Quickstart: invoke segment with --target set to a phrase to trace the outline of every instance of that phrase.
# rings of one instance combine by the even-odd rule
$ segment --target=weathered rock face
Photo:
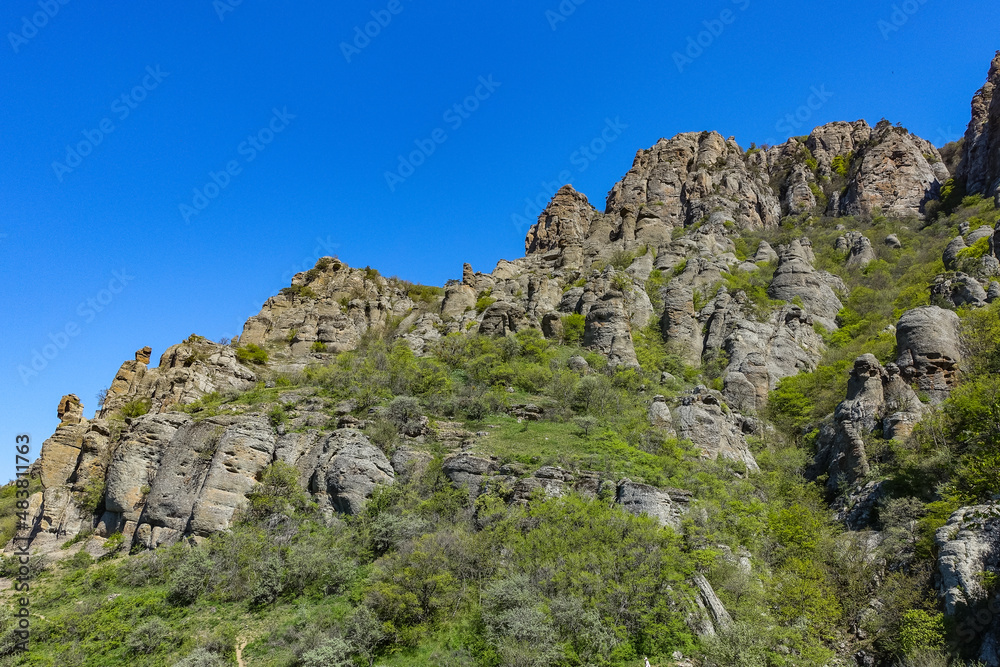
[[[669,140],[662,139],[650,149],[638,153],[631,169],[621,182],[615,185],[608,197],[605,214],[622,216],[622,226],[615,232],[626,239],[654,243],[670,238],[670,230],[676,227],[687,227],[718,211],[743,229],[759,229],[777,224],[781,211],[778,199],[768,184],[766,174],[750,162],[733,139],[726,140],[716,132],[680,134]]]
[[[592,221],[598,213],[583,194],[578,192],[569,185],[565,185],[559,190],[539,217],[538,222],[528,231],[525,243],[525,250],[527,254],[547,252],[570,245],[582,245],[589,233]]]
[[[898,358],[897,362],[906,383],[916,383],[920,390],[927,393],[932,403],[939,403],[947,397],[958,381],[958,367],[962,359],[959,318],[954,312],[935,306],[926,306],[903,313],[896,328]]]
[[[869,142],[861,147],[856,156],[849,185],[840,204],[841,212],[847,215],[871,215],[876,208],[888,215],[898,216],[915,215],[922,213],[927,202],[938,197],[941,185],[950,177],[938,152],[930,143],[911,134],[904,129],[892,126],[888,121],[882,121],[876,127]]]
[[[356,514],[377,485],[394,483],[394,472],[384,454],[357,431],[343,428],[328,434],[315,430],[278,436],[266,417],[256,415],[216,416],[196,423],[191,416],[178,412],[151,413],[130,421],[120,435],[112,435],[107,420],[85,421],[79,415],[81,407],[74,397],[67,397],[59,404],[65,420],[45,446],[37,466],[45,489],[34,501],[32,547],[46,552],[84,529],[94,528],[102,538],[121,531],[129,544],[140,544],[148,548],[173,543],[186,536],[203,537],[227,529],[264,467],[279,459],[298,468],[301,485],[309,490],[324,510]],[[96,510],[84,506],[96,501]]]
[[[984,585],[984,576],[991,574],[995,578],[1000,572],[1000,503],[961,508],[953,514],[946,525],[937,531],[939,593],[943,599],[946,615],[955,618],[957,638],[963,643],[964,653],[991,667],[1000,667],[1000,591],[987,589]]]
[[[865,354],[855,360],[848,384],[847,398],[838,405],[831,419],[820,430],[817,455],[809,474],[814,478],[826,472],[829,476],[827,487],[834,491],[844,484],[852,484],[869,474],[870,468],[866,453],[865,438],[870,436],[881,426],[884,438],[903,437],[909,433],[926,410],[910,387],[900,376],[899,369],[894,365],[884,369],[873,354]]]
[[[388,280],[372,270],[352,269],[335,258],[320,258],[315,269],[294,275],[291,287],[266,301],[260,313],[247,321],[238,341],[243,345],[272,343],[296,356],[307,357],[314,342],[322,342],[332,353],[354,349],[367,330],[384,328],[392,317],[402,318],[414,305],[400,282]]]
[[[723,407],[719,396],[704,387],[697,387],[682,397],[682,404],[675,409],[674,422],[678,438],[689,441],[702,450],[705,456],[714,459],[720,456],[742,463],[751,471],[757,471],[759,468],[745,440],[741,429]]]
[[[956,176],[960,180],[964,181],[968,192],[997,197],[1000,204],[1000,95],[995,94],[997,86],[1000,86],[1000,50],[991,64],[986,84],[975,95],[972,102],[972,119],[966,131],[961,160]]]
[[[844,237],[848,253],[846,264],[847,268],[864,268],[877,258],[874,249],[870,240],[859,232],[848,232]]]
[[[811,254],[811,247],[807,249],[800,240],[796,240],[781,249],[778,266],[767,294],[772,298],[790,302],[797,297],[801,300],[807,314],[829,330],[837,329],[835,318],[843,306],[830,285],[833,277],[816,271],[812,265]]]
[[[109,389],[100,413],[100,417],[107,417],[127,403],[136,400],[148,401],[150,412],[165,411],[172,406],[190,403],[207,394],[214,392],[222,393],[249,389],[256,378],[255,374],[237,360],[235,352],[231,347],[217,344],[193,335],[184,342],[167,349],[161,357],[158,368],[148,369],[142,359],[149,359],[149,348],[138,351],[135,360],[123,363]]]
[[[638,367],[639,365],[635,354],[630,325],[625,308],[624,297],[620,292],[608,291],[602,300],[593,306],[587,314],[584,337],[584,345],[600,352],[608,357],[609,364],[613,366]]]
[[[703,312],[712,311],[705,324],[704,351],[723,349],[730,360],[724,374],[724,396],[729,406],[747,415],[756,413],[764,407],[769,391],[774,390],[779,379],[815,368],[825,349],[821,336],[814,330],[812,318],[799,306],[787,305],[772,313],[762,323],[750,314],[745,295],[740,291],[735,298],[721,292]]]
[[[677,493],[678,501],[673,500],[669,493],[651,486],[632,482],[626,479],[621,481],[617,487],[615,502],[622,506],[624,510],[632,514],[639,515],[644,514],[656,519],[661,525],[673,527],[676,531],[680,529],[682,515],[687,510],[687,503],[690,498],[682,492]]]

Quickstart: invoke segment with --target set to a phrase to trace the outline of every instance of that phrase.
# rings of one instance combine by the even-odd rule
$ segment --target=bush
[[[218,654],[210,651],[204,648],[198,648],[187,656],[176,663],[172,667],[223,667],[227,664],[224,658]]]
[[[311,352],[318,353],[323,353],[327,352],[327,347],[325,343],[321,341],[316,341],[311,344],[310,348]]]
[[[268,360],[269,356],[267,351],[255,344],[251,344],[236,349],[236,355],[238,360],[245,364],[264,365]]]
[[[478,298],[475,306],[477,314],[481,314],[498,300],[487,295]]]
[[[571,345],[582,343],[585,331],[586,318],[581,314],[575,313],[561,317],[563,328],[562,338],[564,342]]]
[[[123,417],[132,419],[140,417],[148,413],[151,406],[151,401],[148,399],[135,399],[124,404],[120,409],[120,413]]]
[[[174,604],[184,606],[194,603],[208,588],[215,568],[215,563],[203,548],[195,548],[188,555],[173,576],[168,593],[168,600]]]
[[[158,616],[153,618],[137,626],[129,635],[125,642],[126,646],[130,652],[136,655],[148,655],[154,653],[171,640],[171,633],[169,627]]]

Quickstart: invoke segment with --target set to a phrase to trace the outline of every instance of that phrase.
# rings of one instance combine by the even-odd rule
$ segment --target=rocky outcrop
[[[835,491],[846,484],[853,484],[870,473],[865,441],[880,428],[884,439],[902,438],[909,434],[926,410],[909,385],[900,375],[899,368],[894,365],[883,368],[874,355],[866,354],[855,360],[848,383],[847,398],[837,406],[831,419],[822,426],[817,445],[817,455],[809,475],[814,478],[824,473],[828,475],[827,487]]]
[[[656,519],[662,526],[669,526],[679,531],[682,517],[690,500],[690,494],[675,490],[673,494],[649,485],[636,483],[626,479],[618,483],[615,500],[625,511],[635,515],[646,515]]]
[[[849,268],[861,269],[865,267],[877,258],[874,249],[870,240],[859,232],[849,232],[842,237],[848,256],[845,265]],[[842,246],[838,238],[837,244],[838,250]]]
[[[802,302],[805,312],[830,331],[837,328],[835,318],[843,306],[830,286],[833,277],[815,270],[812,264],[811,248],[803,244],[801,240],[795,240],[781,249],[778,266],[767,294],[772,298],[791,302],[797,298]]]
[[[335,258],[323,257],[312,270],[294,275],[291,286],[267,300],[260,313],[247,321],[239,338],[239,344],[270,344],[299,358],[307,358],[314,342],[322,342],[331,353],[355,349],[363,336],[370,329],[384,330],[393,317],[403,318],[414,306],[401,281],[386,279],[371,269],[353,269]]]
[[[882,121],[875,128],[869,141],[859,148],[852,164],[850,183],[840,203],[840,211],[846,215],[871,215],[877,210],[887,215],[895,216],[920,215],[928,201],[938,198],[941,187],[950,176],[936,148],[928,142],[908,132],[903,128],[893,126],[887,121]]]
[[[638,152],[629,173],[609,192],[605,214],[621,216],[621,224],[608,231],[619,237],[658,244],[669,239],[671,230],[677,227],[688,227],[718,212],[743,229],[759,229],[776,225],[780,217],[781,210],[778,198],[769,186],[767,175],[753,159],[749,159],[733,139],[726,139],[714,132],[680,134],[670,139],[661,139],[650,149]]]
[[[1000,503],[961,508],[953,514],[946,525],[938,530],[935,536],[938,554],[939,593],[943,600],[946,615],[955,619],[956,633],[963,653],[991,667],[1000,667],[1000,592],[994,583],[989,587],[988,581],[995,582],[1000,572]]]
[[[536,224],[528,231],[525,242],[525,250],[527,254],[547,252],[571,245],[582,245],[589,233],[592,220],[598,213],[583,194],[579,193],[570,185],[564,185],[554,196],[540,216]]]
[[[965,183],[967,191],[971,194],[976,193],[995,197],[1000,205],[1000,95],[995,94],[997,88],[1000,84],[1000,50],[991,64],[986,84],[974,95],[972,103],[972,118],[966,132],[962,152],[962,158],[956,174],[957,178]]]
[[[734,296],[722,291],[702,313],[710,313],[705,322],[704,349],[707,353],[720,349],[725,352],[729,362],[723,375],[725,401],[733,408],[749,416],[763,409],[769,392],[774,389],[780,379],[815,369],[825,349],[821,336],[814,330],[812,318],[799,306],[788,304],[771,313],[762,321],[753,313],[745,293],[739,292]]]
[[[958,381],[958,369],[962,359],[959,318],[954,312],[935,306],[927,306],[904,312],[896,327],[898,364],[904,380],[910,384],[916,384],[920,391],[926,393],[932,403],[939,403],[947,397]]]
[[[968,306],[977,307],[985,306],[990,300],[988,293],[977,279],[970,275],[960,272],[938,275],[930,289],[932,298],[935,302],[946,304],[952,307]]]
[[[238,361],[233,348],[192,335],[186,341],[168,348],[161,357],[157,369],[148,369],[143,359],[149,360],[149,348],[138,351],[135,360],[124,362],[108,390],[100,412],[100,417],[106,417],[120,410],[125,404],[135,401],[143,401],[150,412],[162,412],[173,406],[187,404],[213,392],[225,393],[242,391],[251,388],[256,378],[255,373]]]
[[[586,317],[583,345],[607,356],[610,366],[639,367],[634,348],[629,319],[627,315],[624,294],[613,290],[607,292],[602,299],[591,308]]]
[[[702,450],[704,456],[713,459],[721,457],[742,463],[751,471],[760,470],[739,426],[729,410],[724,407],[718,394],[700,385],[682,396],[681,403],[675,410],[674,423],[678,439],[689,441]]]

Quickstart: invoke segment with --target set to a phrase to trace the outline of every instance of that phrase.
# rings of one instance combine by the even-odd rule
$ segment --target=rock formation
[[[925,392],[932,403],[939,403],[947,397],[958,381],[958,368],[962,358],[959,318],[955,313],[936,306],[927,306],[908,311],[902,315],[896,327],[898,363],[904,381],[911,384],[915,383],[921,392]]]
[[[953,514],[946,525],[936,532],[938,559],[939,592],[943,600],[946,615],[954,619],[957,637],[968,655],[991,667],[1000,667],[1000,591],[988,589],[985,584],[987,577],[1000,575],[1000,503],[961,508]]]
[[[818,452],[810,473],[813,478],[825,472],[828,476],[827,487],[834,491],[846,484],[852,484],[869,474],[870,468],[866,451],[865,438],[872,437],[878,428],[883,438],[888,439],[905,437],[924,413],[924,407],[910,387],[900,376],[900,370],[893,363],[884,369],[873,354],[865,354],[855,360],[848,384],[847,398],[838,405],[832,417],[821,429],[818,441]]]
[[[1000,95],[995,94],[997,88],[1000,84],[1000,50],[991,64],[986,84],[975,94],[972,103],[972,118],[965,135],[965,140],[962,149],[962,157],[956,177],[965,183],[967,191],[995,197],[1000,206]]]

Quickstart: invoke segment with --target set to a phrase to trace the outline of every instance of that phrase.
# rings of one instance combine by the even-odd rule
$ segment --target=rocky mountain
[[[427,443],[440,443],[443,477],[474,500],[496,488],[510,506],[571,494],[600,498],[680,532],[698,510],[696,492],[617,477],[612,465],[598,471],[514,460],[482,449],[495,434],[471,431],[431,410],[397,419],[402,446],[387,453],[374,441],[376,425],[395,418],[378,392],[333,404],[314,386],[291,386],[288,377],[319,372],[376,337],[403,342],[416,359],[430,360],[440,349],[475,334],[496,339],[534,331],[547,341],[572,342],[596,357],[575,356],[556,370],[584,380],[601,372],[633,373],[654,437],[685,444],[742,480],[761,471],[761,443],[776,437],[768,404],[783,380],[815,372],[834,346],[846,349],[866,320],[855,312],[860,293],[839,275],[863,276],[905,246],[896,233],[868,238],[882,221],[897,220],[912,238],[954,189],[1000,198],[1000,52],[976,96],[957,171],[951,175],[937,147],[890,122],[834,122],[777,146],[746,149],[714,132],[682,133],[637,153],[630,171],[612,187],[601,212],[569,184],[558,191],[526,235],[524,256],[479,273],[466,264],[461,277],[439,289],[416,286],[324,256],[248,319],[237,341],[221,345],[195,335],[165,351],[154,368],[148,346],[120,366],[96,414],[88,420],[78,396],[64,396],[57,407],[60,423],[31,469],[41,487],[27,502],[28,548],[57,558],[70,541],[96,556],[108,553],[113,535],[132,551],[203,540],[230,529],[268,466],[286,463],[326,519],[360,515],[376,490],[396,483],[433,458]],[[920,290],[921,306],[889,308],[894,323],[871,337],[890,346],[892,361],[868,352],[841,362],[846,388],[832,412],[807,435],[815,444],[804,474],[821,481],[852,535],[875,529],[884,486],[874,478],[883,453],[873,442],[902,442],[957,389],[968,361],[957,307],[983,308],[1000,297],[1000,228],[968,220],[939,257],[944,270]],[[994,506],[960,507],[936,534],[937,568],[944,613],[959,617],[989,598],[976,575],[997,570]],[[714,635],[734,622],[707,581],[696,577],[699,636]],[[497,409],[519,423],[569,420],[549,407],[524,402]],[[977,659],[999,666],[996,621],[974,638]],[[649,349],[660,350],[688,375],[661,371],[649,380]],[[514,393],[516,381],[495,382],[500,393]],[[830,233],[814,234],[819,219],[828,220]]]

